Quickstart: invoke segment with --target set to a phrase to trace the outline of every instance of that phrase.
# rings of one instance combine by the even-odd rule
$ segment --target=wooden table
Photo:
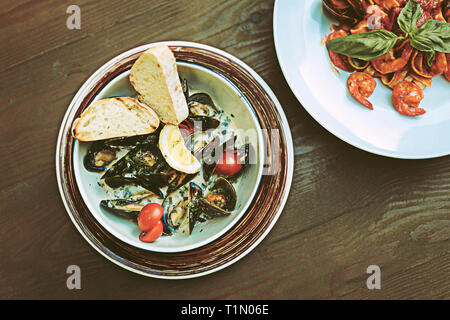
[[[272,29],[273,0],[261,0],[103,1],[79,0],[75,2],[81,9],[81,30],[68,30],[66,9],[73,1],[0,0],[0,41],[2,45],[0,56],[0,242],[0,298],[76,299],[81,298],[206,299],[369,299],[450,298],[450,196],[450,157],[413,161],[389,159],[359,150],[339,140],[319,125],[301,106],[289,89],[280,69],[275,52]],[[111,58],[133,47],[162,40],[188,40],[215,46],[237,56],[257,71],[271,87],[279,99],[289,119],[295,146],[295,169],[292,187],[285,209],[276,225],[263,242],[246,257],[226,269],[202,278],[178,281],[170,281],[146,278],[122,269],[99,255],[80,235],[65,212],[57,187],[55,172],[55,146],[60,123],[73,96],[85,80],[99,67]],[[66,268],[73,263],[81,268],[81,290],[68,290]],[[381,290],[369,290],[366,286],[368,265],[381,266]]]

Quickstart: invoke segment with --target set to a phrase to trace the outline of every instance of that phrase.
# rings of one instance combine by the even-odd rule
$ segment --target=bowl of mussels
[[[113,262],[132,271],[149,276],[164,278],[183,278],[199,276],[218,270],[238,260],[255,247],[271,229],[281,213],[289,192],[293,170],[293,150],[289,127],[281,107],[270,89],[254,71],[234,57],[212,47],[186,42],[167,42],[138,47],[116,57],[97,70],[84,84],[73,99],[62,122],[56,150],[56,167],[58,183],[63,202],[73,223],[87,241],[99,252]],[[133,67],[146,50],[160,44],[167,45],[176,57],[176,71],[182,93],[188,112],[180,123],[172,124],[161,118],[148,133],[142,133],[137,126],[132,128],[137,134],[91,139],[78,139],[74,132],[77,126],[103,128],[101,116],[80,123],[89,108],[106,102],[112,109],[104,117],[125,117],[119,107],[138,108],[146,103],[132,78]],[[122,127],[129,125],[125,120],[119,122]],[[151,225],[151,229],[143,229],[147,225]]]
[[[186,251],[209,243],[229,230],[241,217],[249,206],[258,187],[262,171],[263,143],[261,129],[257,119],[250,106],[233,85],[220,75],[204,67],[187,62],[177,62],[177,69],[189,112],[187,118],[178,125],[185,146],[198,160],[199,170],[190,170],[172,163],[171,159],[164,156],[163,148],[172,148],[174,143],[169,129],[177,129],[160,122],[157,130],[149,134],[114,138],[89,142],[75,141],[73,152],[74,173],[79,190],[90,211],[101,225],[117,238],[136,247],[161,252]],[[161,236],[151,243],[140,240],[141,230],[137,222],[138,215],[145,205],[156,202],[163,208]],[[139,95],[130,82],[128,69],[110,81],[102,88],[91,102],[112,98],[123,97],[139,99]],[[232,166],[222,159],[227,157],[237,157]]]

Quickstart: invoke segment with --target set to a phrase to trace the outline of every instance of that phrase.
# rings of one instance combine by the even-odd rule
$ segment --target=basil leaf
[[[382,56],[389,52],[395,45],[398,39],[401,39],[395,34],[386,30],[374,30],[364,33],[355,34],[343,37],[335,38],[329,41],[327,45],[327,49],[340,54],[365,61],[369,61]]]
[[[417,35],[413,37],[410,37],[410,43],[412,47],[420,51],[424,51],[426,52],[433,51],[433,43],[430,38],[422,35]]]
[[[411,41],[411,45],[415,48],[422,51],[428,51],[423,48],[425,47],[432,50],[441,52],[450,53],[450,24],[442,21],[434,20],[427,20],[416,32],[415,34],[410,35]]]
[[[401,30],[408,34],[411,34],[415,32],[417,28],[417,23],[422,14],[422,10],[419,4],[412,0],[410,0],[400,13],[397,20],[399,26]]]
[[[429,67],[431,67],[433,63],[435,55],[435,51],[430,51],[432,52],[428,52],[427,57],[427,63]]]

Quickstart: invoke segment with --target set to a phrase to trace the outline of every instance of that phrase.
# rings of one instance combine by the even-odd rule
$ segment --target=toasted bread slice
[[[189,112],[185,97],[182,89],[177,69],[175,57],[170,49],[166,46],[161,45],[151,48],[143,53],[133,65],[129,76],[130,82],[139,94],[142,102],[148,105],[155,110],[162,122],[169,124],[177,125],[187,118]]]
[[[130,136],[152,133],[159,127],[159,119],[156,113],[152,109],[135,99],[127,97],[118,97],[116,98],[109,98],[95,101],[84,110],[80,117],[74,123],[72,129],[73,137],[81,141],[91,141]]]

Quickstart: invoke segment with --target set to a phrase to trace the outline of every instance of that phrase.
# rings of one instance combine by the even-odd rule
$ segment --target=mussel
[[[237,203],[237,196],[236,191],[232,184],[226,179],[222,177],[218,177],[209,189],[209,190],[205,197],[199,198],[203,206],[206,210],[206,214],[213,216],[217,216],[230,215],[235,208]]]
[[[152,136],[141,142],[115,163],[103,174],[102,178],[108,186],[115,188],[127,185],[137,185],[153,192],[164,199],[164,194],[161,189],[167,187],[167,195],[171,193],[192,179],[196,174],[188,174],[177,171],[170,167],[165,160],[157,144],[157,140]]]
[[[187,101],[189,110],[189,119],[194,122],[199,122],[201,125],[201,130],[207,130],[216,128],[220,125],[220,121],[217,119],[220,113],[214,103],[212,99],[208,94],[204,93],[196,93],[188,97]]]
[[[189,174],[177,171],[172,169],[171,171],[171,175],[172,179],[171,178],[168,184],[167,193],[168,194],[170,194],[175,191],[179,188],[187,183],[191,180],[197,175],[195,174]]]
[[[89,149],[84,158],[84,164],[85,168],[89,171],[97,172],[101,172],[106,170],[107,165],[116,159],[116,155],[120,148],[128,149],[133,147],[139,144],[150,137],[147,133],[146,135],[139,135],[130,137],[126,137],[116,138],[105,140],[94,141],[91,145]]]
[[[156,196],[152,194],[138,194],[132,196],[128,198],[121,199],[107,200],[102,200],[99,205],[106,210],[113,213],[117,214],[125,218],[136,219],[141,209]]]
[[[157,136],[152,136],[143,141],[132,149],[120,159],[108,170],[103,174],[102,179],[115,176],[121,176],[125,173],[129,173],[136,171],[138,174],[155,172],[159,172],[166,164],[160,151],[157,145]]]
[[[189,96],[187,100],[190,113],[193,116],[215,116],[219,114],[219,112],[212,99],[208,94],[204,93],[196,93],[190,96]]]
[[[188,215],[187,206],[186,208],[185,200],[181,200],[181,201],[169,211],[166,217],[165,216],[168,225],[173,228],[178,228],[187,223],[186,218]]]
[[[325,9],[334,17],[339,21],[347,24],[354,25],[359,21],[364,18],[365,12],[365,6],[370,3],[371,0],[366,1],[364,0],[323,0],[322,2]]]
[[[189,186],[188,198],[180,201],[172,208],[168,208],[163,217],[166,233],[170,233],[174,230],[178,230],[189,235],[191,234],[195,226],[198,221],[205,221],[201,214],[205,213],[205,207],[200,204],[200,201],[203,196],[203,191],[201,187],[192,181]]]
[[[89,171],[94,172],[101,172],[106,170],[106,166],[114,160],[116,159],[117,148],[109,146],[103,141],[96,141],[92,143],[86,155],[85,155],[83,163],[85,168]]]
[[[197,127],[200,123],[201,127],[200,130],[216,129],[220,125],[220,121],[216,118],[219,116],[220,112],[214,103],[211,97],[206,93],[197,93],[190,95],[189,86],[187,80],[180,77],[180,81],[182,86],[183,93],[186,99],[189,111],[188,117],[180,127],[187,127],[193,131],[194,127],[194,123]]]
[[[84,165],[88,171],[97,172],[107,171],[107,165],[117,158],[116,157],[117,152],[121,149],[129,149],[134,147],[138,145],[146,140],[150,139],[150,134],[140,135],[128,137],[115,138],[111,139],[105,140],[94,141],[91,145],[87,153],[84,158]]]
[[[139,176],[130,175],[124,176],[120,176],[108,177],[104,179],[106,185],[112,188],[117,188],[125,186],[133,185],[140,186],[150,191],[160,198],[164,198],[164,194],[161,188],[165,186],[165,178],[163,175],[155,174],[152,178],[143,175]]]
[[[188,197],[181,200],[174,206],[165,208],[165,213],[163,217],[164,227],[164,233],[170,234],[176,231],[191,235],[197,222],[202,222],[212,218],[230,215],[236,207],[237,201],[237,196],[236,191],[232,184],[223,177],[218,177],[207,189],[206,194],[202,187],[192,181],[189,185]]]

